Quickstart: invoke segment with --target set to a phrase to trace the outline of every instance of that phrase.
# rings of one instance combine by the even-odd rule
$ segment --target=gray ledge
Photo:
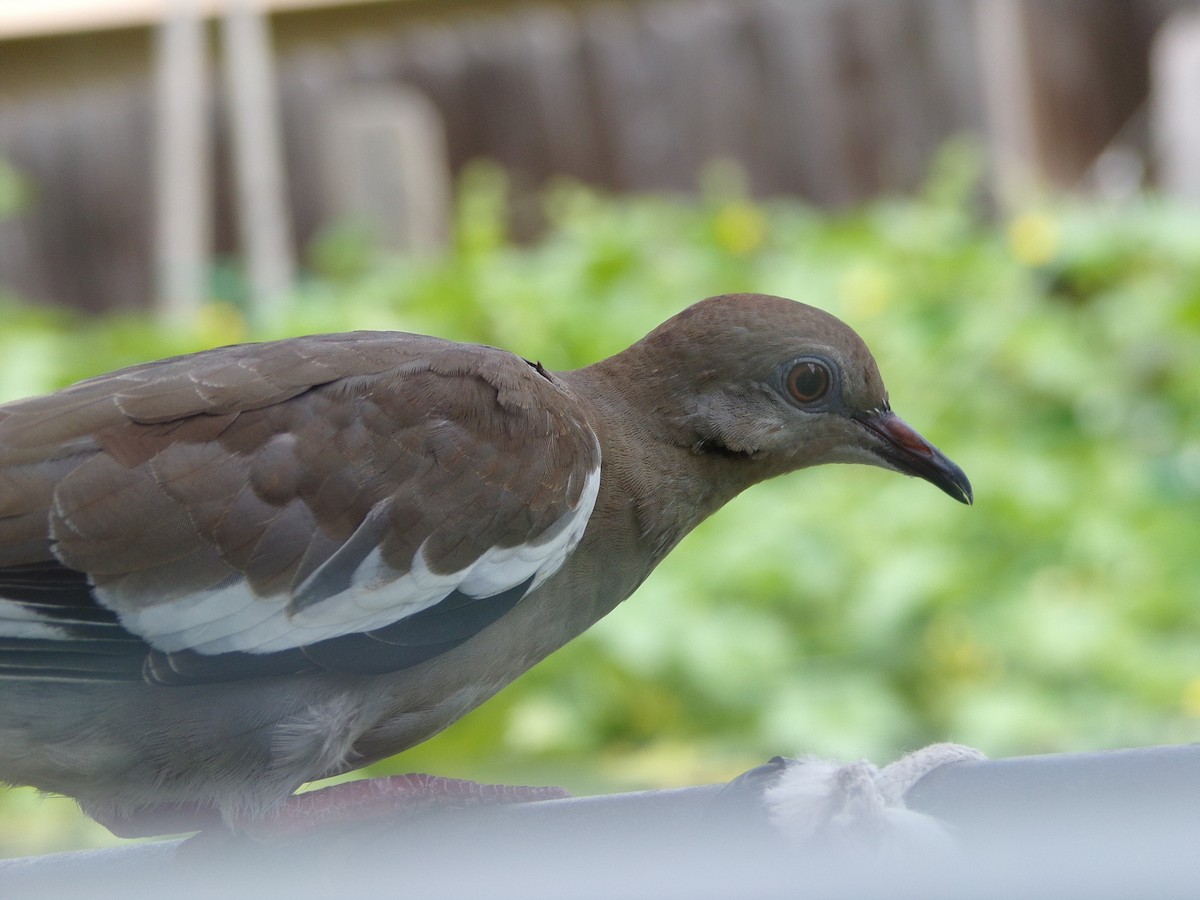
[[[0,894],[10,897],[254,896],[258,900],[317,897],[518,898],[653,898],[930,897],[1198,897],[1200,887],[1200,745],[1189,745],[960,763],[936,770],[909,790],[908,806],[937,817],[953,835],[954,847],[899,859],[867,848],[792,848],[768,825],[758,800],[765,775],[757,770],[733,783],[421,814],[315,833],[283,843],[261,844],[238,838],[175,841],[0,861]]]

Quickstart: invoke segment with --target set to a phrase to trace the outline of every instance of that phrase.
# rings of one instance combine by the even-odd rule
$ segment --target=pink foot
[[[232,823],[232,830],[262,838],[285,837],[329,827],[336,827],[390,815],[408,815],[430,810],[447,810],[564,798],[571,796],[563,788],[482,784],[473,781],[421,774],[408,774],[348,782],[288,797],[278,808],[261,818],[246,818]],[[119,812],[85,807],[84,811],[118,837],[131,838],[199,831],[212,836],[226,830],[218,810],[207,806],[180,804]]]
[[[291,796],[276,810],[264,818],[233,822],[234,829],[260,838],[285,837],[329,827],[335,827],[392,815],[406,815],[431,810],[448,810],[566,798],[570,794],[562,788],[485,784],[467,780],[420,774],[407,774],[348,782]]]

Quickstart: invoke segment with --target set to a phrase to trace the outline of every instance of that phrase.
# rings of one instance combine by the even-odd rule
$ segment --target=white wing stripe
[[[69,633],[63,629],[50,624],[36,612],[16,602],[0,598],[0,637],[28,639],[40,639],[63,640],[69,639]]]
[[[385,563],[378,548],[365,555],[352,574],[348,589],[297,611],[290,609],[291,595],[257,598],[243,582],[120,615],[123,625],[165,653],[189,649],[208,655],[237,651],[259,654],[284,650],[344,635],[383,627],[436,604],[456,589],[472,597],[495,596],[532,578],[532,590],[559,570],[581,539],[594,508],[600,485],[599,464],[588,475],[579,502],[537,540],[514,548],[493,547],[464,569],[444,575],[431,571],[422,543],[408,572],[400,574]],[[103,588],[97,590],[104,605],[118,609],[123,605]]]

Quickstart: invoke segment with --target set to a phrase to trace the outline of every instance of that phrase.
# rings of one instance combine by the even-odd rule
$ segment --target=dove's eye
[[[808,405],[818,402],[827,395],[832,381],[832,375],[827,364],[817,359],[801,359],[794,363],[786,376],[785,382],[790,398],[800,405]]]

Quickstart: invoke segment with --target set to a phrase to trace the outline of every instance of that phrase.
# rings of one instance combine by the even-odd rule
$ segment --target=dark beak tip
[[[939,452],[933,465],[903,469],[904,473],[923,480],[931,484],[953,499],[967,506],[972,506],[974,502],[973,488],[962,470]]]
[[[922,479],[932,484],[957,501],[969,506],[974,504],[973,489],[968,478],[961,468],[890,411],[884,414],[867,417],[858,420],[883,441],[886,450],[881,454],[886,462],[899,471]]]
[[[964,471],[956,464],[935,448],[930,472],[916,472],[916,474],[938,487],[954,499],[968,506],[972,506],[974,502],[973,488]]]
[[[974,497],[972,485],[963,470],[936,449],[928,467],[914,468],[911,473],[929,482],[960,503],[971,507],[974,503]]]
[[[961,481],[957,486],[960,492],[955,498],[965,505],[969,506],[973,506],[974,502],[973,490],[971,484],[965,477]]]

